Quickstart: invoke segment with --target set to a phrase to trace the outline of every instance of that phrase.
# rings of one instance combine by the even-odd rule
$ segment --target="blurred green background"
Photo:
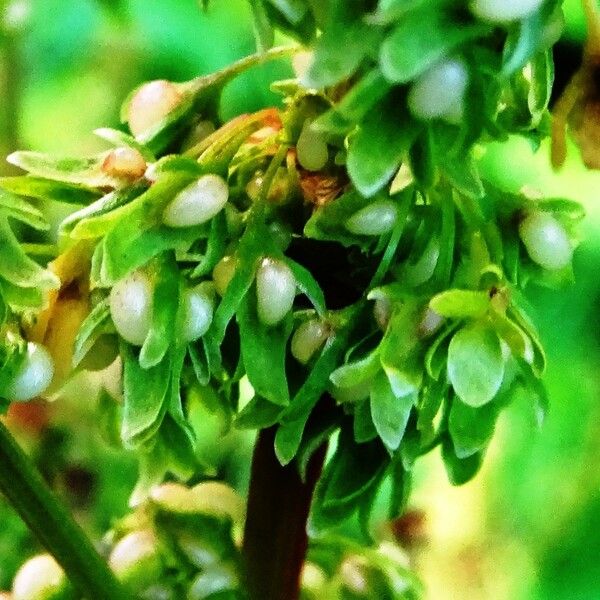
[[[600,599],[600,318],[600,173],[586,172],[572,148],[566,167],[557,175],[549,169],[547,145],[534,154],[527,141],[516,139],[482,148],[481,162],[487,177],[508,190],[528,185],[551,197],[565,197],[581,201],[588,211],[583,243],[575,256],[576,285],[560,292],[531,287],[527,290],[549,355],[547,382],[552,408],[541,430],[525,401],[516,403],[504,414],[480,477],[460,490],[449,486],[436,453],[422,462],[410,506],[412,515],[423,515],[403,538],[432,600],[576,600]],[[89,152],[105,147],[91,132],[99,126],[117,126],[120,103],[132,87],[145,80],[157,78],[184,80],[217,69],[255,50],[248,5],[245,0],[214,0],[205,14],[197,0],[15,0],[1,2],[0,75],[0,153],[4,155],[19,147],[63,154]],[[52,405],[10,416],[12,424],[48,478],[90,530],[98,535],[123,513],[137,472],[134,458],[109,446],[111,423],[98,430],[95,387],[92,383]],[[200,453],[205,462],[243,491],[247,478],[252,440],[238,433],[228,433],[221,442],[223,422],[192,399],[192,407],[200,437]],[[269,82],[290,75],[287,64],[273,62],[242,76],[226,89],[222,109],[223,118],[279,101],[269,90]],[[8,587],[18,563],[37,550],[22,523],[0,502],[0,589]],[[566,30],[557,55],[559,74],[563,79],[573,72],[585,33],[579,0],[565,0]],[[64,209],[57,205],[48,210],[58,216]]]

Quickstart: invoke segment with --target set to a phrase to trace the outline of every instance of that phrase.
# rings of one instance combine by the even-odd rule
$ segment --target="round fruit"
[[[320,319],[311,319],[301,324],[295,331],[291,341],[291,353],[301,364],[307,364],[314,354],[323,346],[329,335],[329,328]]]
[[[136,590],[142,590],[160,579],[162,571],[162,564],[157,547],[157,540],[153,532],[149,530],[140,530],[128,534],[117,543],[110,554],[109,565],[119,580]]]
[[[229,255],[222,258],[215,266],[212,273],[213,280],[217,293],[222,297],[225,293],[235,273],[237,262],[236,257]]]
[[[186,342],[191,342],[203,336],[209,328],[212,321],[214,308],[215,287],[212,282],[203,282],[194,287],[186,289],[183,293],[183,337]]]
[[[111,290],[109,302],[111,316],[116,329],[120,336],[131,344],[139,346],[143,345],[151,326],[152,316],[152,305],[153,287],[147,275],[141,271],[136,271],[117,282]]]
[[[296,282],[293,274],[289,267],[283,263],[270,258],[264,258],[261,263],[257,272],[256,278],[257,310],[260,321],[265,325],[272,326],[278,324],[292,308],[296,291]]]
[[[519,234],[531,259],[543,268],[550,270],[562,269],[570,263],[573,252],[568,236],[563,226],[550,214],[539,211],[535,211],[528,214],[521,222],[519,226]]]
[[[52,357],[44,346],[30,341],[27,345],[26,354],[22,357],[17,369],[7,386],[4,394],[7,399],[13,401],[25,401],[30,400],[38,396],[48,388],[52,380],[54,373],[54,363]]]
[[[539,8],[544,0],[473,0],[471,7],[472,12],[480,19],[494,23],[508,22],[523,19],[528,16]]]
[[[147,165],[145,160],[139,151],[133,148],[127,147],[120,147],[110,152],[106,157],[102,165],[102,170],[108,175],[114,177],[130,179],[136,179],[142,177],[146,171]]]
[[[127,118],[130,130],[135,137],[139,137],[155,128],[179,103],[181,99],[181,95],[174,84],[165,80],[157,80],[145,84],[138,88],[130,100],[127,112]]]
[[[329,156],[327,144],[323,135],[319,132],[311,128],[310,124],[305,124],[297,141],[296,149],[298,161],[303,168],[309,171],[320,171],[326,165]]]
[[[75,595],[65,574],[53,557],[47,554],[41,554],[33,557],[22,565],[15,577],[12,588],[13,600],[72,600]]]
[[[408,106],[413,115],[419,119],[428,120],[438,118],[444,119],[453,123],[459,122],[462,118],[464,99],[469,77],[467,67],[461,59],[451,58],[438,63],[415,80],[410,88],[408,96]]]
[[[204,223],[212,218],[224,208],[229,196],[229,188],[224,179],[217,175],[208,174],[201,177],[178,193],[173,200],[168,204],[163,213],[163,224],[172,227],[189,227]]]
[[[387,200],[378,200],[359,210],[346,220],[345,226],[348,231],[357,235],[367,235],[372,236],[385,234],[390,231],[394,226],[398,217],[398,210],[397,206],[394,202]]]

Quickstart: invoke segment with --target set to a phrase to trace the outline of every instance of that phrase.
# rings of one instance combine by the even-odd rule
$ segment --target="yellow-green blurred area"
[[[535,154],[526,139],[515,139],[481,148],[481,164],[488,179],[507,189],[517,190],[526,185],[550,197],[564,197],[581,201],[589,214],[583,228],[583,242],[575,255],[576,284],[559,292],[531,286],[527,291],[548,353],[547,385],[552,407],[541,430],[524,398],[505,411],[479,477],[461,489],[449,486],[437,451],[420,463],[409,510],[424,515],[423,523],[407,533],[410,554],[432,600],[592,600],[600,598],[600,251],[600,173],[585,171],[573,146],[565,166],[558,174],[551,172],[547,144]],[[245,0],[213,0],[205,13],[197,0],[15,0],[3,3],[4,24],[0,52],[0,87],[3,101],[0,107],[0,149],[3,155],[19,147],[63,154],[92,152],[105,146],[91,134],[96,127],[118,125],[119,106],[129,90],[145,79],[183,80],[215,70],[255,50],[248,5]],[[24,414],[13,423],[47,477],[68,501],[78,517],[97,535],[124,513],[136,473],[135,458],[101,443],[101,432],[110,427],[98,421],[95,399],[78,385],[78,393],[49,407],[51,426],[41,427]],[[200,452],[205,462],[214,466],[217,473],[243,489],[249,466],[252,441],[236,432],[222,437],[221,423],[192,398],[191,410],[200,432]],[[253,70],[228,86],[223,99],[223,118],[279,101],[269,90],[269,82],[289,76],[290,70],[284,63],[274,63]],[[36,550],[24,526],[6,506],[0,505],[0,589],[8,589],[16,566]],[[565,39],[575,46],[584,40],[584,24],[578,0],[567,0]]]

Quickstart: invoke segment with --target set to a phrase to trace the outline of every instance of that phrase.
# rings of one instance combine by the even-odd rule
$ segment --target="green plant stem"
[[[0,421],[0,490],[23,519],[41,543],[55,558],[79,592],[89,600],[126,600],[132,598],[116,579],[83,531],[66,509],[55,497],[34,466],[18,445],[4,424]]]
[[[301,479],[295,462],[283,467],[277,459],[274,451],[275,427],[259,432],[254,452],[243,547],[246,571],[246,582],[251,600],[298,600],[300,591],[300,577],[308,545],[306,526],[314,488],[320,475],[325,457],[326,444],[315,452],[309,462],[305,482]]]

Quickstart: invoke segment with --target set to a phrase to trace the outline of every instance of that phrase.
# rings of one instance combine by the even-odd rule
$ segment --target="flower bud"
[[[13,600],[74,600],[75,595],[65,574],[53,557],[47,554],[41,554],[33,557],[23,564],[17,573],[13,582],[12,595]]]
[[[256,278],[257,310],[260,321],[265,325],[272,326],[278,324],[292,308],[296,291],[296,282],[293,274],[289,267],[282,262],[269,258],[264,258],[261,263],[257,272]]]
[[[468,82],[468,73],[466,65],[459,59],[454,58],[443,60],[418,77],[410,87],[408,98],[408,105],[412,114],[419,119],[428,120],[439,118],[446,120],[452,123],[456,123],[462,120],[464,97]]]
[[[113,150],[107,155],[102,165],[102,171],[112,177],[135,180],[141,177],[145,174],[147,166],[145,159],[138,150],[128,147],[121,147]]]
[[[140,530],[128,534],[115,545],[109,557],[109,565],[118,579],[136,591],[140,591],[159,580],[162,572],[162,564],[157,547],[157,540],[153,532],[149,530]]]
[[[212,273],[213,280],[217,293],[222,297],[225,293],[229,284],[235,273],[237,264],[237,260],[234,256],[228,255],[222,258],[215,266]]]
[[[535,211],[528,214],[519,225],[519,234],[532,261],[544,268],[550,270],[562,269],[570,263],[573,252],[568,236],[563,226],[551,215],[545,212]]]
[[[314,354],[323,346],[329,335],[330,331],[326,324],[319,319],[311,319],[301,324],[293,334],[291,342],[291,353],[301,364],[307,364]]]
[[[212,282],[203,282],[194,287],[186,289],[183,293],[182,304],[183,302],[183,339],[187,342],[195,341],[206,333],[212,321],[214,309],[215,287]]]
[[[305,123],[297,141],[296,149],[298,162],[305,169],[309,171],[321,171],[327,163],[329,157],[327,144],[323,134],[311,128],[309,124]]]
[[[508,22],[523,19],[531,14],[541,6],[543,0],[473,0],[471,7],[472,12],[480,19],[494,23]]]
[[[153,287],[147,275],[141,271],[136,271],[117,282],[111,290],[109,301],[111,317],[119,335],[129,343],[138,346],[142,346],[151,328]]]
[[[204,223],[212,218],[224,208],[227,202],[229,194],[229,188],[224,179],[217,175],[208,174],[201,177],[196,181],[179,192],[172,201],[168,204],[163,213],[163,224],[172,227],[189,227]]]
[[[134,94],[129,103],[127,114],[127,119],[131,133],[137,138],[156,127],[179,103],[181,99],[181,95],[174,84],[165,80],[157,80],[141,85]]]
[[[398,210],[396,204],[389,200],[379,200],[369,204],[356,212],[346,220],[345,226],[352,234],[373,236],[385,234],[390,231],[394,226],[398,217]]]
[[[38,396],[48,388],[52,380],[54,372],[54,363],[50,354],[43,345],[32,342],[27,343],[26,355],[22,357],[17,369],[8,383],[2,395],[12,401],[25,401],[30,400]]]

